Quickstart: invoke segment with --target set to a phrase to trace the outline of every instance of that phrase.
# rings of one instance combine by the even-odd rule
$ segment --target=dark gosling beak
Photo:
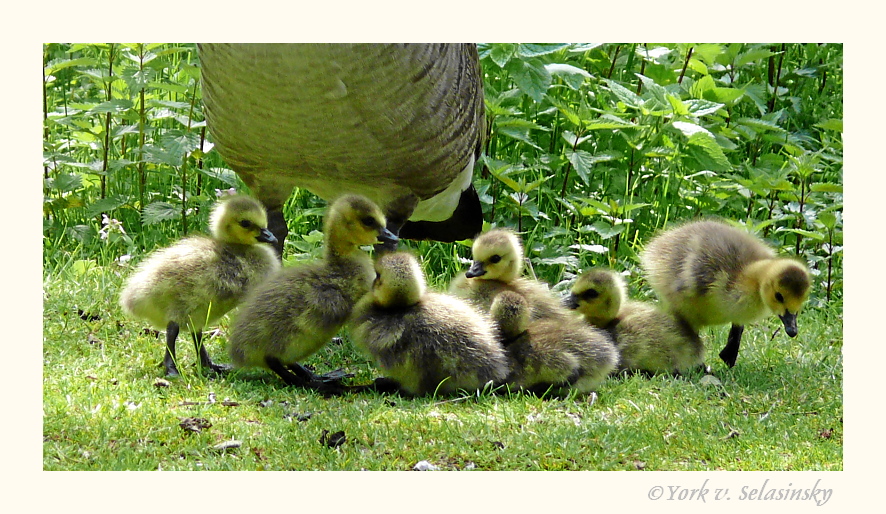
[[[466,278],[474,278],[482,276],[486,274],[486,270],[483,267],[482,263],[479,261],[474,261],[471,266],[465,274]]]
[[[383,227],[380,232],[378,236],[378,240],[382,242],[387,249],[396,250],[399,241],[399,237],[389,230]]]
[[[577,309],[579,306],[577,298],[574,294],[570,294],[563,298],[563,305],[567,308],[573,310]]]
[[[779,315],[779,317],[784,324],[785,330],[788,336],[794,338],[798,333],[796,315],[786,311],[784,315]]]
[[[276,238],[272,232],[265,228],[262,228],[258,236],[256,241],[269,243],[273,244],[278,242],[277,238]]]

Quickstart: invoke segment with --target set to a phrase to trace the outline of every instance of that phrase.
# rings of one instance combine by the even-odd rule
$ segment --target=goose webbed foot
[[[199,355],[199,359],[200,365],[203,370],[209,370],[217,374],[223,374],[232,369],[234,366],[227,364],[218,364],[213,362],[208,354],[206,348],[202,343],[202,332],[199,331],[194,333],[194,337],[195,347]]]

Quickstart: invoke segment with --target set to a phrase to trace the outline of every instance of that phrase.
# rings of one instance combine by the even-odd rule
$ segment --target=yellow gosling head
[[[222,198],[215,206],[210,215],[210,230],[214,238],[225,243],[251,245],[261,242],[274,243],[278,240],[267,228],[267,214],[261,203],[256,199],[243,195],[235,195]]]
[[[791,337],[795,337],[798,333],[796,317],[799,311],[809,296],[811,285],[810,275],[806,267],[801,263],[792,259],[782,258],[769,261],[760,284],[760,294],[769,309],[776,313],[783,322],[786,333]]]
[[[330,241],[337,245],[345,245],[355,247],[374,244],[378,241],[396,243],[399,239],[385,227],[386,221],[385,217],[377,205],[363,195],[342,195],[331,204],[324,222],[324,229]]]
[[[424,275],[418,262],[411,254],[404,252],[383,254],[375,263],[376,276],[371,293],[376,304],[383,307],[406,307],[418,303],[426,291],[426,283]]]
[[[509,282],[519,277],[522,271],[523,261],[523,249],[519,238],[513,231],[506,229],[493,229],[479,236],[472,245],[473,262],[466,274],[466,278],[479,278],[489,280],[498,280],[504,282]]]
[[[616,318],[623,302],[626,298],[626,286],[623,277],[615,271],[602,268],[594,268],[583,273],[576,281],[567,300],[567,306],[578,311],[590,323],[598,327],[604,327]]]

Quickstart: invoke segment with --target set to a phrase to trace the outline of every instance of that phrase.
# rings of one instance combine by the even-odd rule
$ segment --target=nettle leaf
[[[714,80],[710,75],[705,75],[704,77],[694,82],[690,88],[690,95],[697,99],[702,99],[707,91],[712,90],[716,87]]]
[[[735,60],[734,66],[737,68],[753,62],[761,60],[777,54],[766,49],[752,49],[739,55]]]
[[[598,220],[591,225],[591,228],[600,235],[602,239],[609,239],[621,233],[626,229],[626,225],[620,224],[614,225],[602,220]]]
[[[55,177],[47,180],[46,187],[61,192],[72,192],[82,188],[83,176],[79,174],[60,173]]]
[[[843,133],[843,119],[828,119],[821,122],[814,125],[814,126],[825,130],[829,130]]]
[[[206,176],[220,181],[232,187],[236,187],[240,185],[237,175],[233,170],[217,167],[206,169],[199,169],[199,171]]]
[[[706,129],[696,124],[687,122],[679,121],[674,121],[672,124],[673,127],[678,130],[682,133],[687,137],[691,137],[696,134],[700,133],[705,134],[712,139],[714,137],[712,133]]]
[[[528,60],[513,60],[508,63],[505,68],[508,71],[520,90],[540,104],[552,82],[551,74],[546,70],[542,62],[535,59]]]
[[[810,190],[814,192],[839,193],[843,193],[843,186],[839,184],[825,183],[816,183],[811,185]]]
[[[722,149],[711,135],[706,132],[698,132],[690,136],[688,142],[688,152],[691,157],[698,161],[702,169],[720,172],[731,171],[732,168]]]
[[[575,151],[567,150],[566,153],[569,161],[574,167],[584,183],[590,186],[588,177],[592,168],[596,163],[610,161],[616,158],[613,154],[604,153],[593,155],[586,151],[580,150]]]
[[[91,204],[86,211],[88,217],[92,217],[102,213],[106,213],[118,208],[127,203],[127,198],[122,195],[113,195],[99,200]]]
[[[714,113],[726,106],[722,103],[714,102],[702,99],[689,99],[682,102],[693,116],[699,117]]]
[[[627,120],[624,120],[613,115],[605,114],[598,119],[591,121],[586,124],[586,128],[590,130],[614,129],[635,128],[640,126]]]
[[[555,63],[545,65],[545,67],[551,75],[560,77],[568,86],[574,90],[579,90],[586,79],[592,78],[591,74],[585,70],[568,64]]]
[[[744,91],[740,89],[734,88],[717,87],[705,93],[705,97],[709,100],[711,100],[725,104],[733,104],[744,95]]]
[[[748,127],[758,131],[768,131],[785,132],[785,130],[774,122],[762,119],[738,118],[734,123]]]
[[[145,225],[149,225],[175,219],[180,215],[180,208],[168,202],[153,202],[145,207],[142,213],[142,220]]]
[[[164,150],[174,155],[183,156],[199,148],[200,144],[200,135],[194,132],[187,132],[179,130],[170,130],[161,135],[160,141]]]
[[[132,108],[133,104],[131,101],[123,99],[116,99],[105,102],[103,102],[93,107],[88,111],[91,113],[99,113],[118,112],[125,111]]]
[[[50,75],[58,71],[75,66],[93,66],[97,65],[97,61],[93,58],[83,57],[84,58],[70,59],[58,59],[50,61],[44,69],[45,75]]]
[[[516,52],[516,44],[492,44],[489,54],[490,59],[501,68],[505,68],[505,67]]]
[[[166,149],[153,145],[145,145],[144,150],[144,158],[146,162],[158,164],[164,164],[175,167],[180,166],[182,162],[182,155],[177,154],[166,150]]]
[[[519,44],[517,47],[517,55],[529,58],[553,53],[569,46],[569,44]]]
[[[621,101],[628,106],[636,109],[641,107],[644,103],[641,97],[632,91],[614,81],[607,79],[603,79],[608,86],[611,92]]]

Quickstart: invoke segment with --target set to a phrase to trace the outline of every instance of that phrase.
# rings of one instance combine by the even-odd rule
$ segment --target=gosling
[[[481,310],[491,313],[495,322],[501,324],[509,311],[500,303],[501,310],[493,311],[493,302],[503,292],[512,292],[521,299],[508,295],[501,300],[516,304],[517,317],[527,316],[525,341],[508,350],[514,360],[515,372],[510,381],[518,387],[536,393],[551,386],[560,391],[571,388],[583,393],[590,393],[604,380],[617,364],[617,353],[610,337],[603,331],[587,326],[580,317],[566,309],[544,284],[521,276],[523,263],[523,250],[519,237],[512,231],[505,229],[493,229],[478,237],[472,247],[474,261],[469,269],[455,278],[449,288],[452,293],[471,302]]]
[[[775,252],[754,236],[718,220],[707,220],[688,223],[660,234],[649,243],[640,256],[649,283],[670,311],[686,320],[696,332],[700,327],[732,323],[726,345],[718,356],[730,367],[735,366],[744,325],[758,320],[770,313],[775,313],[782,320],[787,335],[794,338],[798,333],[796,316],[809,295],[811,282],[809,273],[805,265],[794,259],[776,257]]]
[[[210,216],[210,230],[212,237],[192,236],[181,240],[169,247],[156,251],[140,265],[124,286],[120,296],[120,305],[127,316],[146,321],[159,330],[166,330],[166,350],[163,363],[167,376],[178,376],[175,347],[180,328],[185,325],[191,333],[203,368],[219,372],[228,367],[213,363],[202,343],[202,331],[240,303],[249,291],[279,268],[279,262],[271,246],[257,243],[275,243],[276,239],[267,228],[267,217],[264,207],[256,200],[248,196],[236,195],[227,197],[217,203]]]
[[[427,291],[424,275],[416,259],[409,253],[399,252],[382,255],[376,263],[376,277],[371,291],[357,303],[349,325],[351,337],[355,345],[374,360],[389,378],[393,379],[401,391],[409,395],[450,394],[460,390],[478,390],[489,384],[494,386],[503,382],[509,371],[507,358],[496,336],[494,327],[489,318],[458,298],[445,294]]]
[[[627,300],[625,281],[622,276],[612,270],[596,268],[583,273],[576,281],[568,298],[569,307],[578,311],[590,325],[606,329],[612,334],[620,356],[617,372],[652,374],[661,373],[683,374],[696,368],[704,368],[704,346],[696,331],[682,318],[663,311],[648,303]]]
[[[396,244],[398,238],[385,228],[385,217],[374,203],[361,195],[344,195],[332,203],[324,221],[324,258],[317,262],[282,269],[250,294],[233,325],[230,338],[230,355],[236,367],[264,367],[277,373],[287,384],[314,389],[327,393],[338,392],[334,383],[344,375],[335,372],[321,376],[315,375],[299,363],[322,348],[346,322],[356,302],[369,290],[375,275],[370,257],[360,247],[381,242]]]

